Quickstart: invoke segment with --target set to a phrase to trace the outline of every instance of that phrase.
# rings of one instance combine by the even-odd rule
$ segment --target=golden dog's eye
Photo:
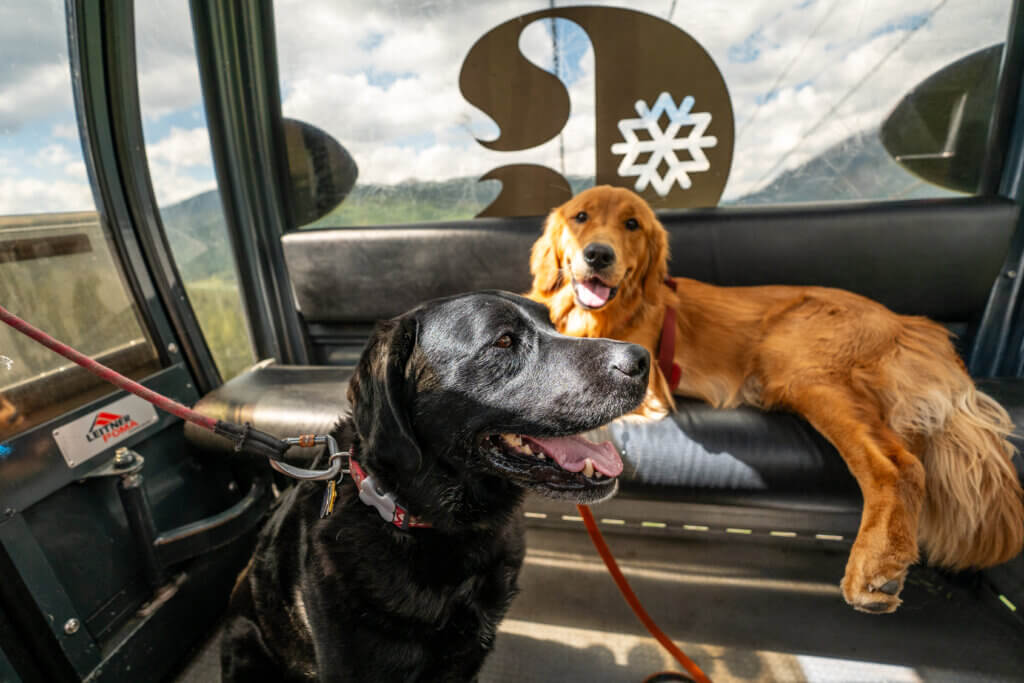
[[[582,212],[577,213],[575,217],[576,222],[581,223],[587,222],[588,214],[584,211],[580,211]]]
[[[504,349],[512,347],[513,341],[512,336],[508,334],[504,334],[496,340],[493,345],[496,347]]]
[[[635,218],[630,218],[625,221],[625,227],[630,231],[634,231],[639,228],[639,224]]]

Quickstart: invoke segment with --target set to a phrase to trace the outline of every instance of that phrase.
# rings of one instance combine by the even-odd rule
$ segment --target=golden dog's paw
[[[901,549],[888,546],[876,551],[870,549],[871,543],[862,543],[859,538],[852,548],[841,587],[842,593],[846,602],[859,611],[875,614],[891,613],[895,611],[902,602],[899,595],[902,590],[909,566],[917,560],[917,545]]]

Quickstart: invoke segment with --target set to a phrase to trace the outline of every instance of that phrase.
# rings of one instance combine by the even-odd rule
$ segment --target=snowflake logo
[[[660,197],[667,195],[676,181],[685,190],[693,184],[688,174],[708,171],[711,165],[702,149],[717,145],[717,137],[704,135],[712,119],[712,114],[705,112],[691,113],[695,98],[686,95],[678,107],[669,92],[662,92],[651,109],[644,100],[638,100],[634,107],[641,118],[621,119],[617,125],[625,141],[611,145],[611,153],[624,156],[617,170],[619,177],[638,176],[634,187],[639,193],[651,185]],[[691,156],[686,160],[679,160],[676,150],[684,150]],[[668,125],[662,130],[659,121],[663,113],[668,116]],[[636,131],[646,131],[650,140],[640,140]],[[678,137],[683,126],[690,127],[687,136]],[[638,164],[638,158],[648,153],[649,157]],[[658,174],[662,164],[666,167],[664,174]]]

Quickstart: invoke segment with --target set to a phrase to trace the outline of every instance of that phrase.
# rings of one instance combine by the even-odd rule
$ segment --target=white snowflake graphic
[[[617,170],[619,177],[638,176],[634,187],[639,193],[651,185],[660,197],[667,195],[676,181],[685,190],[693,185],[688,174],[709,171],[710,164],[702,149],[717,145],[717,137],[704,135],[712,119],[712,114],[705,112],[691,113],[695,98],[685,96],[678,107],[669,92],[662,92],[651,109],[644,100],[638,100],[634,107],[641,118],[621,119],[617,125],[625,141],[611,145],[611,153],[624,156]],[[662,130],[659,120],[663,113],[668,116],[668,125]],[[644,129],[650,136],[650,140],[640,140],[636,134]],[[676,150],[684,150],[690,158],[682,161],[676,155]],[[684,126],[690,127],[686,137],[677,137]],[[637,163],[639,156],[649,152],[650,156],[643,162]],[[664,175],[659,175],[659,168],[663,163],[667,167]]]

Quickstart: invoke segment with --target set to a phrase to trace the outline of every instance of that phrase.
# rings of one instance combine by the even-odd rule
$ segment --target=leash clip
[[[304,435],[297,437],[289,437],[281,440],[290,445],[297,445],[303,447],[326,444],[329,455],[329,463],[327,468],[322,470],[310,469],[297,467],[277,460],[268,459],[270,466],[278,472],[292,478],[300,480],[331,480],[336,478],[340,481],[344,474],[348,473],[349,469],[345,467],[343,461],[351,456],[351,452],[340,452],[336,441],[331,435]]]

